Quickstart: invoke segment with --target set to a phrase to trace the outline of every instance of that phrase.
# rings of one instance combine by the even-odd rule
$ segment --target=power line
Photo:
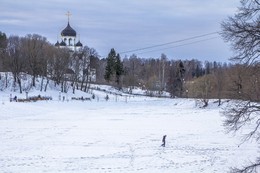
[[[191,37],[179,40],[174,41],[161,44],[150,46],[136,49],[125,51],[120,52],[119,54],[129,53],[134,52],[136,52],[144,50],[153,48],[160,47],[171,44],[182,42],[195,39],[208,36],[210,35],[214,35],[220,33],[217,31],[215,32],[209,33],[201,35]]]
[[[201,42],[203,42],[214,39],[219,38],[218,35],[217,37],[213,37],[206,39],[196,41],[187,43],[174,46],[164,48],[160,49],[159,49],[148,51],[142,52],[137,54],[143,54],[152,52],[156,52],[161,50],[165,50],[173,48],[178,47],[189,45],[194,44]]]

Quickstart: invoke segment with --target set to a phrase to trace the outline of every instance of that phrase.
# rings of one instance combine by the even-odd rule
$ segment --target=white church
[[[72,59],[69,69],[66,70],[66,78],[70,79],[72,76],[76,76],[73,74],[78,74],[80,80],[82,81],[82,77],[87,75],[87,82],[96,82],[96,69],[90,68],[90,57],[88,57],[84,54],[82,54],[83,46],[83,45],[77,37],[77,34],[75,30],[71,27],[69,21],[71,13],[69,11],[66,15],[68,16],[68,22],[66,28],[61,31],[61,36],[60,34],[61,42],[57,41],[55,44],[56,47],[61,48],[67,48],[70,50]]]

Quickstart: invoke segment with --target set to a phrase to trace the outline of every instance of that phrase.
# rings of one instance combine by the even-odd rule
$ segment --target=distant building
[[[68,18],[68,22],[66,28],[61,31],[61,40],[59,43],[58,39],[55,45],[56,47],[61,48],[66,48],[70,49],[71,52],[72,62],[70,62],[70,65],[65,74],[67,79],[71,79],[76,74],[78,74],[79,78],[79,80],[82,80],[83,75],[87,75],[88,82],[96,82],[96,69],[90,68],[90,57],[88,57],[84,54],[82,54],[83,46],[83,45],[78,38],[77,40],[77,34],[75,30],[71,27],[69,22],[69,18],[71,14],[68,12],[67,14]]]

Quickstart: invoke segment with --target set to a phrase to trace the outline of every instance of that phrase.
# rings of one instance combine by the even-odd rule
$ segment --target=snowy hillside
[[[0,91],[0,141],[0,172],[24,173],[47,172],[74,172],[89,172],[93,173],[104,172],[119,173],[123,172],[156,173],[161,172],[170,173],[227,172],[230,167],[239,166],[254,160],[259,153],[256,143],[245,143],[239,147],[240,138],[226,133],[222,124],[224,119],[220,115],[221,108],[211,101],[208,108],[202,109],[198,107],[194,99],[179,99],[155,98],[139,96],[109,95],[109,101],[104,100],[107,92],[92,90],[92,94],[87,94],[77,90],[75,94],[63,94],[53,90],[41,92],[35,90],[28,93],[29,96],[52,96],[52,100],[32,102],[9,102],[10,94],[25,98],[25,93],[20,95],[16,92]],[[95,98],[87,101],[71,100],[72,97],[90,97],[94,94]],[[166,134],[166,147],[161,147],[162,137]]]
[[[89,98],[93,99],[96,95],[97,97],[94,99],[100,100],[105,99],[106,96],[111,97],[116,100],[121,97],[116,96],[129,96],[129,92],[132,95],[147,95],[151,96],[170,97],[170,93],[164,92],[159,94],[155,91],[150,91],[142,90],[139,88],[128,89],[130,88],[124,88],[120,91],[111,86],[101,85],[93,85],[92,83],[86,93],[76,89],[73,94],[73,88],[70,84],[70,82],[67,82],[67,87],[68,92],[64,93],[65,92],[61,92],[61,86],[54,83],[54,81],[49,81],[45,78],[37,78],[35,82],[36,87],[32,87],[32,76],[25,74],[20,74],[21,81],[22,93],[20,93],[20,89],[18,83],[19,82],[14,82],[14,79],[12,73],[8,73],[0,72],[0,99],[3,101],[9,101],[14,99],[14,97],[21,100],[26,99],[30,97],[39,97],[37,96],[43,97],[50,98],[54,100],[60,100],[68,101],[74,99],[85,98]],[[122,98],[127,101],[126,97]]]

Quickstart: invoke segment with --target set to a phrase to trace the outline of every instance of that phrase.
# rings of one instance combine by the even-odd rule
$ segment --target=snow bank
[[[211,107],[203,109],[196,107],[194,99],[166,99],[135,96],[118,96],[111,94],[110,99],[106,101],[103,97],[108,94],[94,89],[92,92],[96,97],[90,101],[66,100],[59,99],[60,92],[52,91],[44,93],[52,96],[54,100],[23,103],[9,102],[9,92],[0,92],[0,98],[2,102],[0,106],[0,153],[0,171],[5,172],[19,173],[52,172],[119,172],[129,172],[152,173],[162,172],[169,173],[175,172],[180,173],[205,172],[227,172],[231,166],[239,166],[254,159],[260,153],[256,143],[246,143],[238,147],[241,139],[226,133],[222,125],[223,119],[220,115],[221,108],[214,106],[213,101],[210,102]],[[75,94],[67,93],[66,97],[87,97],[92,95],[77,90]],[[161,141],[166,133],[166,147],[161,147]],[[32,91],[30,95],[44,94],[37,91]]]

